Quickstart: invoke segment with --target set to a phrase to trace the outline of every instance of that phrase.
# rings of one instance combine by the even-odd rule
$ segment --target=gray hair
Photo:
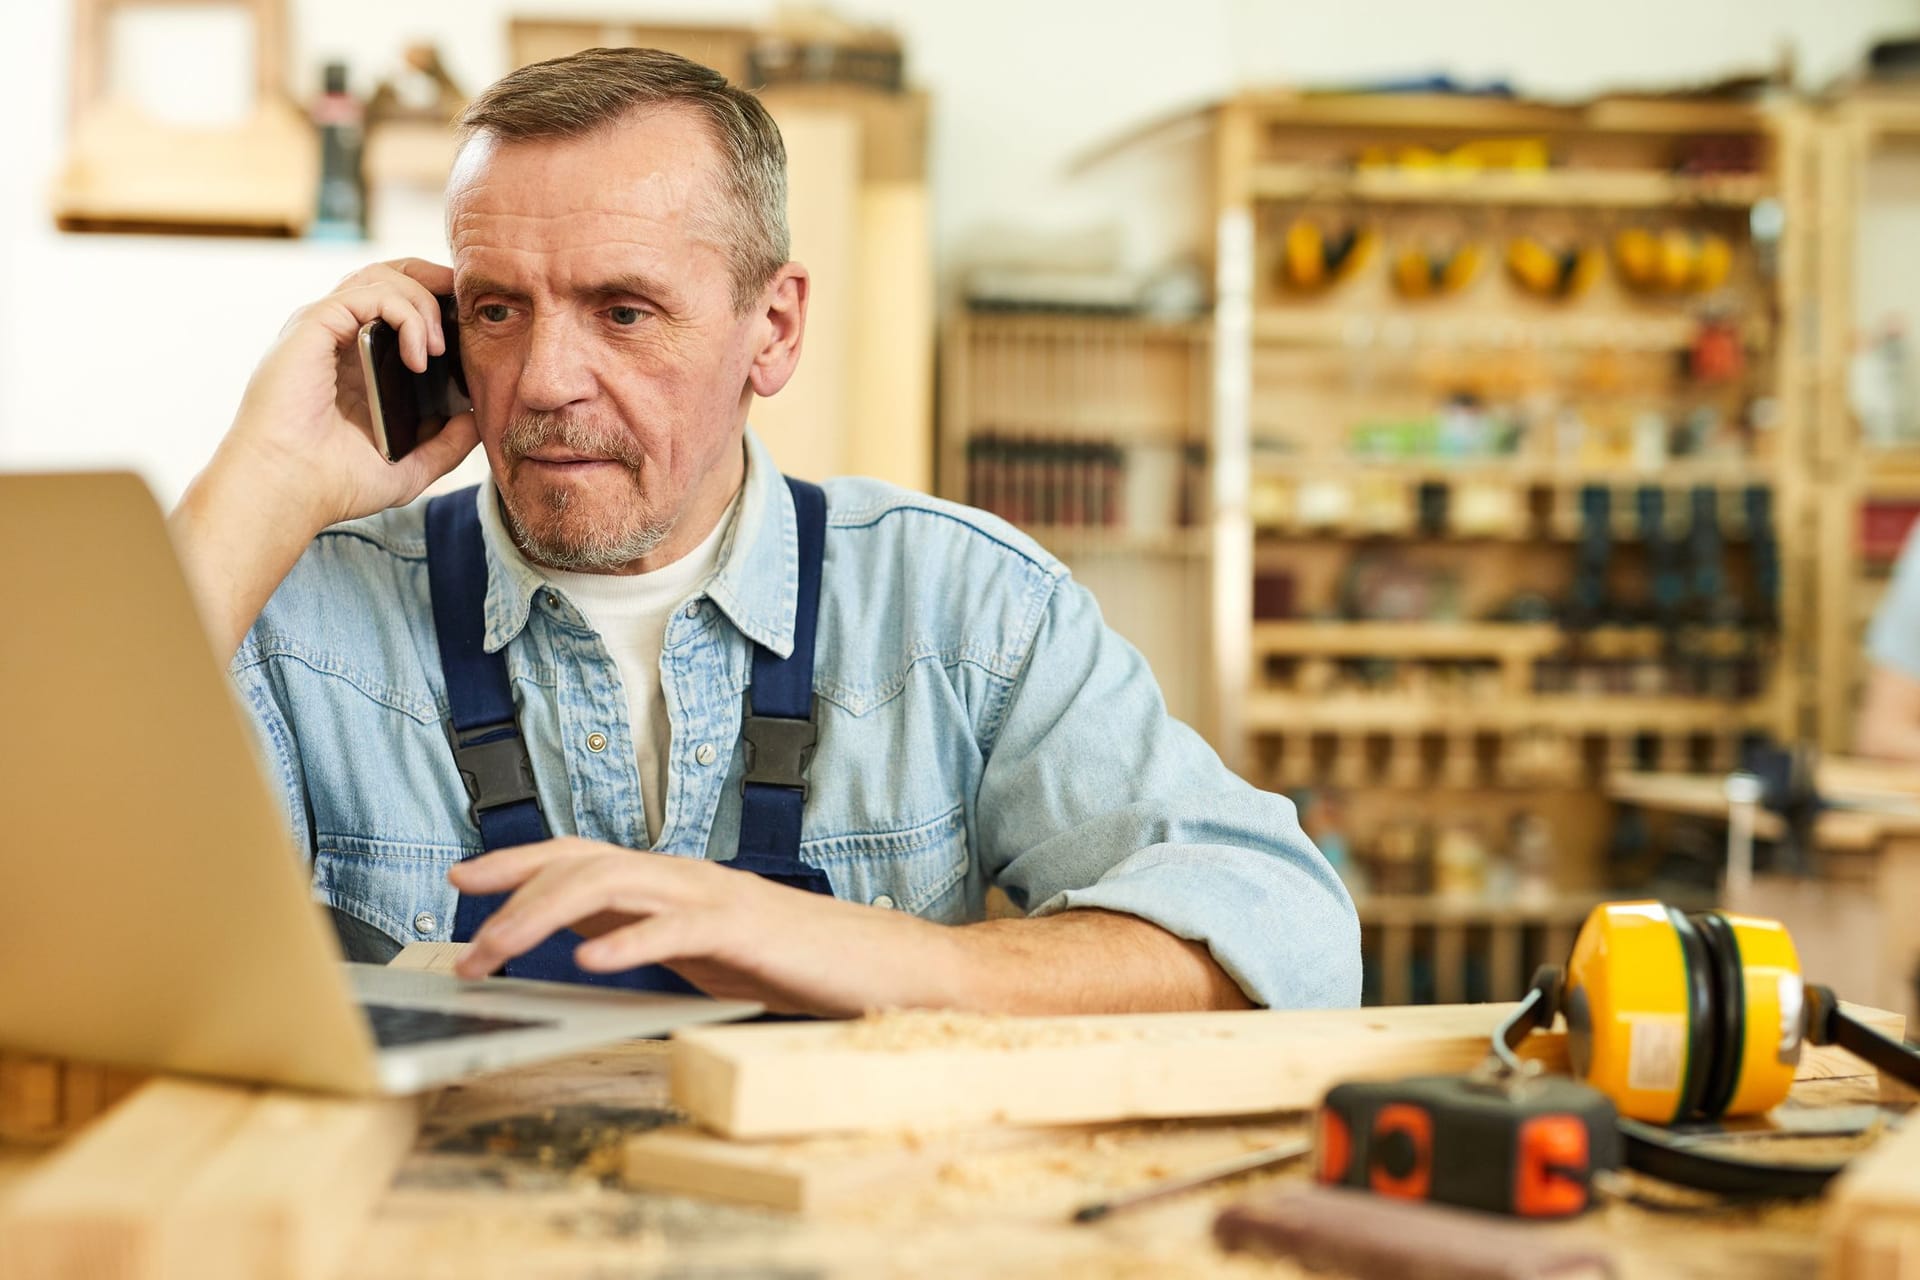
[[[745,312],[791,255],[786,210],[786,154],[779,130],[756,96],[730,84],[719,72],[673,53],[644,48],[596,48],[518,68],[487,88],[468,106],[456,125],[461,145],[478,136],[514,141],[571,139],[610,129],[634,111],[676,106],[692,109],[703,118],[723,159],[723,206],[706,230],[727,250],[732,278],[732,301],[737,312]]]

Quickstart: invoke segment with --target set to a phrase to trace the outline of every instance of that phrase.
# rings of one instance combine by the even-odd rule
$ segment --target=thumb
[[[409,487],[416,494],[457,467],[479,442],[474,413],[468,411],[454,416],[431,438],[414,449],[396,465],[406,469]]]

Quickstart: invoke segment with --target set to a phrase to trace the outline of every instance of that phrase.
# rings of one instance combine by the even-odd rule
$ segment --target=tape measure
[[[1338,1085],[1327,1094],[1317,1114],[1314,1177],[1323,1184],[1355,1187],[1398,1198],[1428,1200],[1512,1216],[1555,1218],[1579,1214],[1592,1202],[1594,1174],[1619,1167],[1621,1141],[1614,1107],[1601,1092],[1564,1077],[1508,1076],[1485,1071],[1472,1076],[1443,1076]]]

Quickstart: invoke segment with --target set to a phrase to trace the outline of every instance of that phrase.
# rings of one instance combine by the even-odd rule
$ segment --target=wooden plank
[[[978,1125],[1029,1126],[1100,1123],[1136,1119],[1264,1114],[1312,1107],[1336,1081],[1471,1069],[1487,1056],[1492,1031],[1513,1008],[1508,1003],[1372,1009],[1020,1018],[925,1012],[887,1014],[847,1023],[768,1024],[691,1028],[676,1033],[670,1046],[673,1101],[703,1127],[736,1139],[786,1138],[815,1134],[929,1131]],[[1872,1070],[1841,1050],[1803,1053],[1801,1078],[1870,1077]],[[1556,1032],[1531,1036],[1521,1051],[1556,1070],[1565,1067],[1564,1036]],[[1855,1010],[1868,1023],[1897,1036],[1905,1021],[1880,1011]]]
[[[158,1080],[149,1084],[18,1184],[0,1208],[0,1275],[202,1280],[285,1277],[316,1280],[335,1275],[363,1217],[389,1181],[417,1128],[413,1101],[340,1099],[179,1080]]]
[[[1920,1124],[1910,1123],[1856,1159],[1828,1192],[1821,1224],[1824,1257],[1823,1280],[1920,1280]]]
[[[1368,1010],[1218,1013],[1019,1019],[940,1014],[893,1014],[846,1024],[768,1025],[678,1032],[672,1043],[673,1100],[703,1126],[737,1139],[985,1125],[1034,1125],[1089,1123],[1144,1118],[1254,1114],[1310,1107],[1335,1080],[1469,1069],[1485,1056],[1491,1031],[1508,1006],[1487,1005]],[[1565,1057],[1560,1037],[1542,1036],[1525,1049],[1555,1064]]]
[[[197,1170],[168,1211],[167,1274],[324,1280],[337,1274],[356,1241],[358,1230],[413,1142],[419,1120],[415,1099],[366,1100],[320,1097],[268,1090],[260,1092],[247,1118],[213,1159]]]
[[[459,956],[465,952],[469,944],[453,942],[416,942],[409,944],[389,962],[391,967],[436,972],[451,973]]]
[[[760,1205],[795,1212],[817,1211],[859,1199],[881,1188],[896,1189],[908,1180],[931,1178],[957,1159],[1055,1142],[1061,1134],[1086,1132],[1079,1128],[986,1129],[936,1135],[904,1134],[741,1142],[720,1138],[690,1126],[673,1126],[641,1134],[627,1141],[623,1150],[623,1177],[628,1186]]]

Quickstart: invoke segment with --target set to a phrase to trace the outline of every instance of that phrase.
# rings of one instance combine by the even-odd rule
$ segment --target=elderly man
[[[993,517],[866,480],[835,480],[822,489],[781,478],[746,425],[752,398],[778,393],[799,362],[811,280],[788,256],[783,144],[760,103],[706,68],[657,51],[601,49],[515,71],[472,104],[448,190],[452,268],[411,259],[366,268],[293,317],[254,375],[231,430],[172,521],[192,580],[285,791],[288,813],[351,955],[382,959],[408,939],[472,940],[461,970],[700,991],[834,1016],[891,1006],[1059,1013],[1351,1004],[1360,987],[1352,904],[1283,799],[1248,787],[1165,709],[1149,670],[1054,559]],[[396,464],[375,451],[353,349],[359,328],[377,317],[392,324],[412,369],[458,340],[474,406]],[[479,443],[492,475],[478,490],[414,501]],[[982,921],[992,885],[1027,917]],[[443,331],[436,294],[457,298],[457,337]]]

